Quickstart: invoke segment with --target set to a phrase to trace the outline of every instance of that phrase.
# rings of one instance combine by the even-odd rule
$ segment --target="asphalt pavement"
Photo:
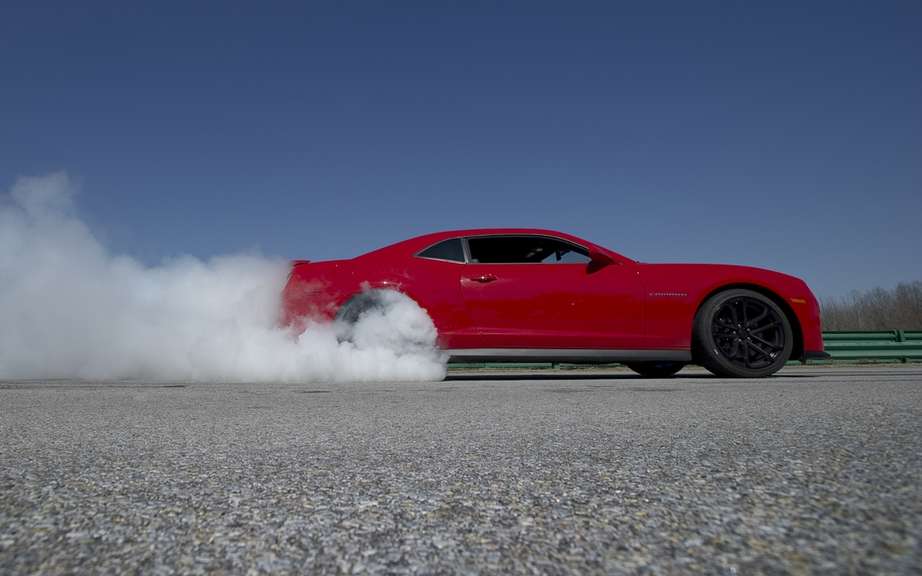
[[[60,381],[0,382],[0,574],[129,573],[172,574],[220,573],[559,574],[651,574],[920,573],[922,565],[922,365],[788,368],[769,380],[722,380],[692,369],[668,380],[642,380],[624,371],[451,372],[447,381],[434,383],[259,385],[253,384]]]

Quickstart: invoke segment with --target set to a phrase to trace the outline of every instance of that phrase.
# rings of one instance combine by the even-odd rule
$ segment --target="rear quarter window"
[[[460,238],[456,238],[442,241],[423,250],[417,254],[418,257],[457,262],[465,262],[463,246]]]

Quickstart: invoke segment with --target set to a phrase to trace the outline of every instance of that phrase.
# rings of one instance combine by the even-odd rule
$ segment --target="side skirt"
[[[690,350],[618,350],[596,349],[509,349],[450,349],[445,351],[449,356],[449,362],[532,362],[601,363],[655,361],[691,362],[692,358]]]

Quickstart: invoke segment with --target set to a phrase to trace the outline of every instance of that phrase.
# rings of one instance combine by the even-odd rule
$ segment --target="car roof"
[[[533,235],[552,236],[586,242],[586,241],[568,234],[554,230],[537,228],[476,228],[474,229],[468,229],[450,230],[426,234],[409,239],[406,241],[424,240],[433,242],[448,238],[493,235]]]
[[[367,256],[384,252],[397,252],[414,254],[419,251],[440,241],[453,238],[496,235],[534,235],[555,237],[588,247],[600,247],[584,239],[555,230],[539,228],[473,228],[441,231],[421,235],[386,246],[363,255]],[[602,248],[608,252],[612,251]]]

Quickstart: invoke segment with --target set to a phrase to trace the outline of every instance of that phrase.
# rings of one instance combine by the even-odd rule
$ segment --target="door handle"
[[[494,275],[490,274],[485,274],[469,278],[470,280],[481,283],[487,283],[495,281],[497,279]]]

